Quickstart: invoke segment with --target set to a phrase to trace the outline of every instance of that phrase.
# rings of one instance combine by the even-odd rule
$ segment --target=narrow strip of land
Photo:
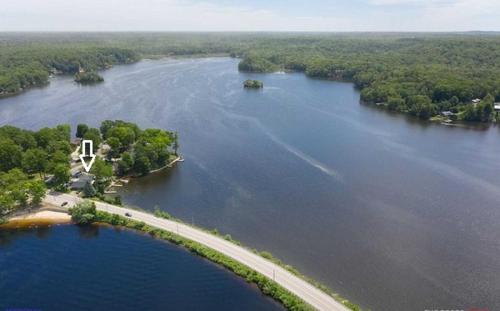
[[[245,265],[271,279],[297,296],[318,310],[347,311],[347,308],[322,291],[295,275],[274,263],[242,247],[206,232],[179,222],[160,218],[150,214],[132,209],[112,205],[100,202],[95,202],[97,210],[105,211],[106,212],[123,216],[128,213],[131,219],[144,222],[149,225],[157,228],[175,233],[183,237],[197,242],[213,249]],[[83,200],[75,195],[52,193],[46,196],[45,201],[47,203],[59,206],[64,202],[68,202],[66,206],[71,207]]]

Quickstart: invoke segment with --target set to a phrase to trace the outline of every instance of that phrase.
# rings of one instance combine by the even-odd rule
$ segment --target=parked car
[[[133,217],[132,216],[131,214],[127,212],[126,214],[125,212],[125,216],[129,217]]]
[[[61,207],[63,207],[67,205],[69,203],[67,202],[63,202],[61,205]]]

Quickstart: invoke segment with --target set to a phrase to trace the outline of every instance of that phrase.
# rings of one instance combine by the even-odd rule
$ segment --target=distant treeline
[[[266,72],[282,70],[301,71],[312,77],[351,81],[360,89],[362,100],[369,103],[382,103],[391,110],[409,113],[425,119],[447,110],[463,115],[467,105],[475,98],[484,99],[489,93],[496,101],[500,101],[500,35],[483,33],[444,34],[398,33],[335,34],[253,33],[101,33],[19,34],[0,34],[0,94],[16,93],[27,87],[46,83],[51,71],[74,74],[81,68],[86,71],[93,71],[121,63],[133,62],[145,57],[153,57],[171,55],[202,55],[223,53],[242,58],[238,68],[243,71]],[[485,121],[484,113],[478,111],[467,115],[478,116],[477,121]]]
[[[353,82],[361,91],[361,99],[368,103],[379,103],[391,110],[408,113],[426,119],[444,111],[450,110],[463,120],[490,122],[496,115],[492,113],[494,100],[500,101],[500,36],[448,35],[410,38],[386,36],[370,38],[347,37],[332,39],[304,38],[300,39],[286,39],[263,42],[247,51],[242,51],[243,59],[238,66],[241,71],[268,72],[282,70],[301,71],[312,77],[349,81]],[[471,106],[471,101],[477,98],[487,100],[478,107]]]
[[[108,68],[116,64],[122,64],[134,62],[146,57],[158,57],[163,56],[229,53],[236,48],[248,45],[253,39],[247,36],[224,34],[141,33],[5,33],[0,33],[0,96],[10,95],[18,93],[24,89],[48,83],[49,74],[75,74],[80,71],[87,72],[95,72],[96,70]]]

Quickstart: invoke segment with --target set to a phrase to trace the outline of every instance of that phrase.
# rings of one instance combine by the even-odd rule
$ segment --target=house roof
[[[75,140],[74,138],[71,142],[71,144],[75,145],[79,145],[81,144],[81,140],[83,139],[77,138]]]
[[[83,174],[76,179],[72,181],[71,186],[72,189],[83,189],[85,186],[87,182],[93,183],[94,179],[94,177],[93,175]]]

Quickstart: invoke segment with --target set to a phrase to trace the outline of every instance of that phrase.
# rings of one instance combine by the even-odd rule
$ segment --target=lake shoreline
[[[26,208],[16,212],[6,218],[6,223],[0,225],[0,229],[22,228],[38,226],[45,226],[67,224],[72,224],[71,216],[69,215],[67,211],[61,208],[44,202],[39,208]]]
[[[456,295],[466,296],[476,305],[497,306],[498,277],[486,271],[500,268],[495,259],[499,253],[489,242],[500,233],[495,221],[498,211],[494,208],[500,186],[496,173],[499,146],[497,126],[444,126],[358,104],[359,93],[352,84],[309,79],[303,74],[249,75],[236,71],[237,59],[215,59],[147,61],[128,66],[117,66],[105,72],[108,83],[89,88],[76,86],[69,78],[56,77],[47,88],[4,100],[0,112],[2,123],[34,131],[66,122],[73,127],[83,122],[97,127],[99,121],[88,115],[88,108],[99,112],[99,118],[128,120],[146,127],[169,128],[179,133],[185,142],[180,151],[189,156],[182,165],[131,181],[119,191],[124,206],[141,206],[150,211],[163,206],[172,216],[205,228],[215,228],[258,250],[267,250],[351,300],[374,309],[393,310],[419,308],[423,310],[432,302],[442,301],[444,305],[454,305]],[[258,77],[268,86],[265,92],[244,92],[241,81]],[[431,238],[435,246],[430,253],[422,251],[424,242]],[[462,255],[462,249],[486,255],[473,259]],[[457,278],[471,280],[484,286],[480,288],[457,282]],[[342,184],[329,174],[336,171],[345,178]],[[403,295],[398,292],[400,286],[411,289]],[[451,260],[451,265],[442,266],[443,258]],[[402,261],[401,254],[412,255]],[[436,288],[435,278],[443,285]]]
[[[176,158],[167,164],[162,167],[161,167],[157,169],[152,170],[147,174],[151,174],[154,173],[159,172],[167,168],[171,168],[172,166],[178,162],[184,162],[184,158],[180,157],[182,156],[177,156]]]
[[[259,287],[263,293],[275,299],[288,309],[297,310],[311,310],[312,305],[322,310],[361,310],[359,306],[340,296],[311,278],[305,276],[290,266],[285,264],[267,252],[260,252],[245,246],[229,237],[219,235],[217,230],[212,231],[187,224],[168,215],[159,215],[125,207],[97,201],[93,201],[96,205],[97,210],[95,223],[127,228],[150,234],[154,237],[159,238],[184,247],[194,253],[224,267]],[[72,207],[83,199],[71,195],[60,193],[50,193],[43,201],[56,207],[63,202],[69,202],[68,207]],[[274,270],[271,274],[263,267],[268,265]],[[278,275],[281,280],[275,279]]]
[[[196,241],[188,239],[182,236],[165,230],[152,227],[148,225],[142,226],[142,222],[130,219],[120,216],[120,223],[115,223],[110,213],[105,212],[101,212],[96,224],[118,228],[132,229],[138,233],[148,234],[152,237],[177,245],[181,246],[196,255],[209,260],[216,264],[220,265],[248,282],[256,284],[264,295],[268,295],[288,309],[308,310],[311,306],[306,303],[300,298],[291,293],[273,280],[266,277],[253,269],[226,255],[214,249],[206,250],[206,246]],[[49,227],[53,225],[74,225],[70,215],[67,210],[54,204],[45,202],[38,208],[29,208],[18,211],[9,217],[7,217],[7,223],[0,225],[0,230],[5,229],[17,229],[39,227]],[[334,294],[313,280],[306,277],[295,271],[288,271],[299,277],[333,298],[349,310],[360,310],[358,306]],[[271,261],[284,268],[290,267],[271,257]],[[224,238],[205,229],[199,229],[219,238]],[[240,245],[238,241],[227,240],[233,244]],[[272,291],[266,289],[269,285],[276,288]],[[243,274],[242,270],[250,270]],[[267,258],[259,253],[256,253],[261,256]]]
[[[169,54],[161,55],[145,55],[139,59],[135,61],[131,62],[119,63],[108,66],[107,67],[98,69],[98,72],[102,72],[113,68],[113,67],[125,65],[132,65],[142,61],[154,61],[170,59],[174,60],[185,59],[196,59],[211,58],[215,58],[232,57],[227,53],[210,53],[208,54],[189,54],[173,55]],[[13,92],[4,92],[0,93],[0,101],[5,98],[14,97],[22,94],[34,89],[46,87],[50,85],[51,78],[58,76],[65,76],[70,77],[75,75],[75,73],[58,73],[54,74],[49,74],[47,81],[42,83],[33,85],[17,90]],[[104,83],[106,81],[101,81],[94,83],[80,83],[76,80],[75,82],[84,86],[89,86],[100,83]]]

